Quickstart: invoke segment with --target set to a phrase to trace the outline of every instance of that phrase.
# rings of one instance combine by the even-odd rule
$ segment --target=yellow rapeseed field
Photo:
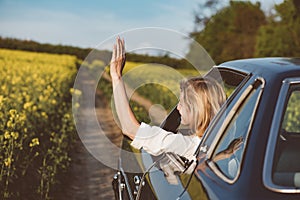
[[[0,156],[0,199],[20,198],[24,193],[33,195],[30,199],[50,199],[49,193],[55,182],[58,171],[67,167],[70,160],[68,153],[70,147],[74,136],[74,126],[71,111],[71,92],[75,91],[71,89],[76,73],[76,66],[77,60],[74,56],[39,53],[11,50],[0,49]]]

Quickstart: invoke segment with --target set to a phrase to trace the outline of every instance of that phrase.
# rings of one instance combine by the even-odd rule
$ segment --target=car
[[[159,167],[162,157],[149,155],[143,149],[139,151],[130,146],[130,139],[124,136],[119,164],[119,169],[113,180],[113,185],[116,199],[300,199],[300,69],[300,58],[253,58],[226,62],[211,69],[205,76],[214,78],[224,85],[228,98],[207,129],[195,154],[197,158],[197,164],[185,166],[184,161],[176,163],[185,167],[193,167],[191,174],[177,170],[173,177],[176,183],[171,183],[165,171]],[[161,127],[167,130],[176,132],[179,128],[180,116],[177,109],[173,109],[162,123]],[[230,157],[216,160],[216,155],[225,150],[237,139],[243,140],[241,146]],[[174,156],[175,163],[179,159]]]

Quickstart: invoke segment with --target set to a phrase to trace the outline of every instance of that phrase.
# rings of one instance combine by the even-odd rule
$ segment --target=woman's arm
[[[134,139],[137,131],[140,125],[136,119],[130,107],[126,92],[124,83],[122,79],[122,71],[124,67],[125,63],[125,45],[124,40],[121,40],[118,36],[116,43],[113,47],[113,51],[112,56],[110,67],[110,72],[112,80],[114,101],[118,118],[120,122],[122,131],[123,133],[132,139]]]

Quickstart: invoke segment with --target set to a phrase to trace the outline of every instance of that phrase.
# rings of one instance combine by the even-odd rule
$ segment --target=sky
[[[183,37],[179,42],[177,37],[186,35],[194,29],[194,19],[193,12],[197,10],[199,3],[204,1],[202,0],[100,0],[0,0],[0,36],[37,41],[43,43],[59,44],[92,48],[97,47],[101,49],[109,49],[113,43],[112,38],[125,32],[130,35],[131,40],[125,44],[134,44],[137,37],[144,38],[144,45],[149,43],[155,40],[159,43],[167,43],[169,40],[169,44],[180,49],[185,49],[187,42]],[[158,37],[158,32],[156,28],[156,33],[147,33],[148,28],[141,32],[142,27],[159,27],[170,32],[164,37]],[[261,0],[262,9],[269,10],[276,3],[280,3],[284,0]],[[138,48],[140,44],[136,44],[131,48]],[[139,32],[134,31],[139,30]]]

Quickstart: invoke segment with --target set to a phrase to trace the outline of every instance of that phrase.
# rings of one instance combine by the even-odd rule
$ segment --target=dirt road
[[[62,187],[58,188],[54,192],[54,199],[59,199],[63,200],[67,199],[74,200],[91,200],[114,199],[114,196],[111,183],[113,176],[116,171],[104,165],[89,152],[83,144],[82,139],[94,151],[109,155],[108,157],[112,159],[111,162],[117,163],[118,155],[111,155],[111,152],[105,152],[111,144],[106,141],[96,138],[100,134],[96,126],[95,128],[89,117],[91,109],[95,110],[98,119],[101,124],[101,127],[110,141],[118,146],[121,144],[122,136],[120,129],[116,126],[110,109],[108,104],[103,97],[100,91],[96,91],[95,106],[92,106],[88,103],[84,102],[81,104],[79,120],[80,126],[85,126],[86,132],[80,136],[85,138],[75,140],[76,142],[75,147],[71,154],[72,161],[71,166],[67,174],[63,174],[61,178],[62,182]],[[85,80],[81,80],[80,86],[83,93],[94,92],[93,88],[95,84],[92,80],[88,80],[90,76],[84,76]]]

